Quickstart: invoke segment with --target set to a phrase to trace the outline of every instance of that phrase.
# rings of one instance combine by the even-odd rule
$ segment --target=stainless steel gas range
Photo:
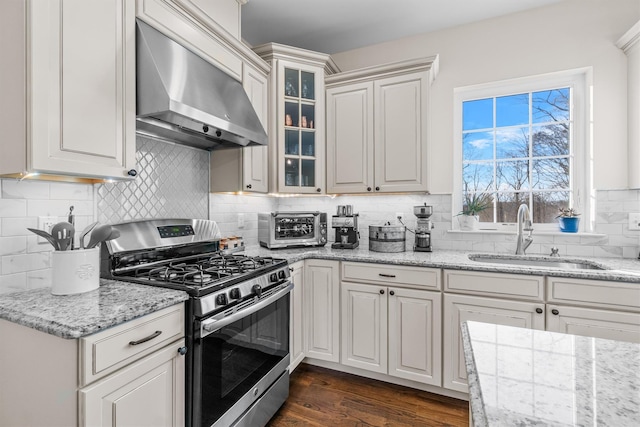
[[[293,287],[287,261],[282,259],[236,255],[223,255],[218,249],[220,233],[216,223],[212,221],[184,219],[139,220],[114,225],[121,237],[105,243],[102,249],[101,273],[103,277],[187,291],[191,297],[187,303],[186,425],[195,427],[224,426],[264,426],[287,398],[289,388],[289,320],[290,292]]]

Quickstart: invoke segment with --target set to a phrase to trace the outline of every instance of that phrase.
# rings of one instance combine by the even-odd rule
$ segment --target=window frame
[[[573,197],[573,207],[579,211],[581,218],[579,232],[591,232],[593,228],[593,211],[595,207],[592,202],[594,196],[591,171],[592,157],[592,146],[591,139],[592,117],[591,110],[592,104],[591,67],[558,72],[454,88],[453,155],[452,230],[460,230],[459,224],[455,217],[462,209],[463,190],[462,186],[463,144],[463,102],[482,99],[499,97],[566,87],[570,88],[572,105],[570,119],[573,123],[573,135],[570,135],[570,154],[573,158],[573,171],[569,179]],[[516,217],[512,223],[480,223],[479,231],[506,231],[513,230],[516,223]],[[556,232],[560,230],[556,223],[534,223],[534,231],[547,232]]]

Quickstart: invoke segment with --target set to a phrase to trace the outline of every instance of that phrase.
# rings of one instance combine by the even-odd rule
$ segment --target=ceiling
[[[434,31],[556,3],[564,0],[249,0],[242,8],[242,38],[252,46],[274,42],[330,54],[397,39],[412,35]]]

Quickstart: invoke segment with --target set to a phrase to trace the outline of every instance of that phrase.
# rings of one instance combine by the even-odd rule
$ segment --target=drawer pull
[[[129,342],[129,345],[133,346],[141,344],[151,340],[161,335],[162,331],[155,331],[154,333],[146,337],[139,340]]]
[[[379,273],[379,276],[383,277],[392,278],[396,278],[396,275],[389,274]]]

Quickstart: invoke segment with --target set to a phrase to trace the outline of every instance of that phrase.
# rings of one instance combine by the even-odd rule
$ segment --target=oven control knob
[[[271,273],[273,274],[270,274],[269,278],[269,282],[277,282],[278,278],[277,279],[277,274],[275,273]]]
[[[222,293],[222,294],[217,295],[215,300],[217,305],[225,305],[228,303],[228,299],[226,294]]]
[[[241,297],[240,289],[238,288],[232,288],[229,293],[229,297],[232,299],[240,299]]]
[[[278,273],[278,277],[280,280],[284,280],[286,277],[285,271],[284,270],[280,270]]]
[[[252,290],[255,294],[256,296],[260,297],[262,293],[262,287],[258,284],[256,284],[252,286]]]

